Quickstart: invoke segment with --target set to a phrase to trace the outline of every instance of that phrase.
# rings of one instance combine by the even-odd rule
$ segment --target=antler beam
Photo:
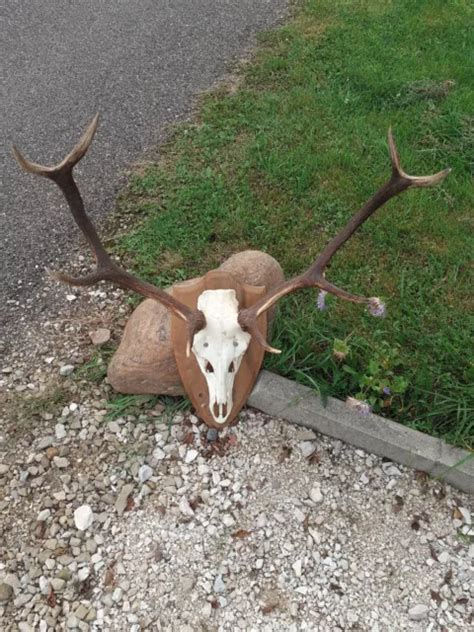
[[[239,313],[239,324],[247,331],[269,352],[280,353],[277,349],[270,347],[261,334],[257,324],[257,318],[276,303],[282,297],[297,290],[310,287],[317,287],[338,297],[356,303],[363,303],[368,304],[379,299],[369,298],[352,294],[341,289],[326,280],[324,276],[326,267],[333,256],[339,249],[374,212],[392,198],[412,187],[429,187],[434,186],[443,180],[451,170],[447,169],[430,176],[411,176],[405,173],[401,167],[398,153],[390,127],[388,133],[388,143],[392,169],[391,177],[367,202],[349,221],[346,225],[327,245],[309,269],[302,274],[287,281],[268,293],[250,308],[243,310]]]
[[[102,280],[109,281],[123,288],[132,290],[148,298],[154,299],[160,302],[175,315],[187,323],[188,335],[188,351],[191,347],[194,334],[205,326],[205,319],[203,314],[198,310],[190,308],[176,299],[172,295],[157,287],[132,275],[115,264],[105,250],[94,226],[86,214],[82,198],[73,176],[73,168],[86,153],[92,141],[98,125],[99,115],[96,114],[78,143],[62,162],[52,167],[45,166],[26,160],[16,147],[12,148],[15,158],[24,170],[53,180],[60,188],[67,202],[76,223],[86,238],[95,257],[97,266],[95,271],[83,277],[74,277],[61,272],[53,272],[52,276],[61,281],[76,286],[90,286]]]

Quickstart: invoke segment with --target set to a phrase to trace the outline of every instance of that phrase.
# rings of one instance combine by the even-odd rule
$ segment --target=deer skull
[[[201,370],[206,380],[209,398],[209,409],[214,420],[219,424],[225,423],[233,407],[233,388],[235,376],[240,366],[243,356],[249,345],[251,337],[249,333],[244,332],[238,322],[238,303],[235,290],[231,289],[221,289],[219,290],[206,290],[198,297],[197,308],[204,314],[206,321],[206,326],[195,334],[192,349]]]

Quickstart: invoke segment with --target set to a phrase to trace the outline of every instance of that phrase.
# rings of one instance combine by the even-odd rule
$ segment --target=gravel
[[[4,393],[0,431],[0,615],[2,631],[108,630],[277,631],[407,630],[448,632],[472,628],[474,539],[472,499],[440,482],[337,441],[247,409],[236,426],[221,433],[212,432],[188,412],[174,412],[165,406],[108,417],[108,401],[114,396],[106,380],[86,381],[81,371],[95,358],[89,332],[103,326],[111,330],[113,344],[129,310],[119,291],[105,294],[101,289],[87,292],[61,313],[24,341],[25,348],[4,359],[0,382]],[[60,377],[59,366],[74,365],[74,375]]]

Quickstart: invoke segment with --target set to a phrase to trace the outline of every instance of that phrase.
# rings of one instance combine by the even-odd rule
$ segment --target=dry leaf
[[[450,584],[453,574],[452,568],[450,568],[446,573],[444,577],[443,584]]]
[[[440,486],[433,489],[433,494],[435,498],[439,500],[443,500],[446,496],[446,490],[444,486],[440,484]]]
[[[104,580],[104,586],[108,586],[115,585],[115,567],[116,561],[112,560],[106,570]]]
[[[38,521],[34,530],[34,536],[39,539],[44,539],[45,534],[47,526],[46,522],[44,521]]]
[[[344,593],[342,589],[338,584],[331,582],[328,587],[339,595],[342,596]]]
[[[129,497],[128,495],[126,506],[124,511],[130,511],[135,508],[135,504],[132,493]]]
[[[437,553],[432,544],[430,544],[429,547],[431,556],[434,561],[438,561],[438,557]]]
[[[159,562],[163,560],[164,558],[163,550],[159,544],[156,544],[154,551],[154,560],[157,562]]]
[[[395,502],[393,506],[392,507],[393,512],[396,514],[400,512],[404,505],[404,501],[402,496],[396,495],[395,498]]]
[[[290,446],[284,445],[278,457],[277,461],[280,463],[284,462],[285,460],[289,458],[292,452],[292,448]]]
[[[463,520],[463,515],[458,508],[459,507],[454,507],[453,510],[453,519],[462,520]]]
[[[189,500],[189,504],[193,511],[195,511],[199,505],[203,503],[201,496],[198,496],[194,498]]]
[[[442,599],[439,593],[433,590],[430,590],[430,595],[432,600],[435,601],[438,606],[441,604],[442,600]]]
[[[185,445],[192,445],[194,442],[194,435],[193,431],[189,431],[184,437],[182,441]]]
[[[276,602],[270,602],[262,607],[261,610],[264,615],[270,614],[272,612],[277,608],[279,604]]]
[[[308,463],[315,464],[319,464],[321,460],[321,456],[319,452],[315,449],[307,458]]]
[[[240,529],[235,532],[231,534],[233,538],[238,539],[243,539],[250,536],[253,532],[248,530],[242,529]]]
[[[52,587],[50,586],[46,601],[48,602],[49,607],[53,608],[56,606],[57,602],[55,593]]]
[[[413,518],[411,525],[410,525],[413,530],[415,531],[419,531],[420,527],[420,521],[419,523],[420,517],[421,516],[415,515]]]

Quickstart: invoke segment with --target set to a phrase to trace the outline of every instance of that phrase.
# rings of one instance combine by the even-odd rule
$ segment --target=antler
[[[153,285],[134,276],[122,269],[112,261],[102,244],[94,226],[85,212],[83,201],[73,177],[73,168],[87,152],[97,128],[99,115],[96,114],[78,143],[62,162],[53,167],[43,166],[25,159],[20,153],[16,147],[12,148],[15,158],[24,170],[53,180],[59,187],[64,195],[76,223],[86,238],[95,257],[97,265],[95,271],[86,276],[79,278],[60,272],[53,272],[52,276],[58,280],[76,286],[90,286],[102,280],[109,281],[123,288],[132,290],[146,297],[154,299],[160,302],[175,315],[187,323],[188,335],[187,349],[189,354],[194,334],[205,326],[205,318],[201,311],[190,308],[176,299],[170,294]]]
[[[417,177],[406,174],[401,167],[399,157],[390,127],[388,133],[388,141],[392,170],[391,177],[350,220],[347,224],[327,245],[310,268],[302,274],[291,279],[281,284],[268,293],[252,306],[239,312],[239,322],[242,328],[250,333],[255,340],[264,347],[267,352],[280,353],[280,351],[268,345],[257,325],[257,318],[276,303],[282,297],[297,290],[310,287],[317,287],[326,292],[331,293],[343,299],[356,303],[367,303],[378,306],[378,298],[368,298],[352,294],[335,286],[325,279],[324,275],[326,267],[334,254],[374,212],[392,198],[411,187],[428,187],[436,185],[444,179],[451,169],[446,169],[430,176]]]

